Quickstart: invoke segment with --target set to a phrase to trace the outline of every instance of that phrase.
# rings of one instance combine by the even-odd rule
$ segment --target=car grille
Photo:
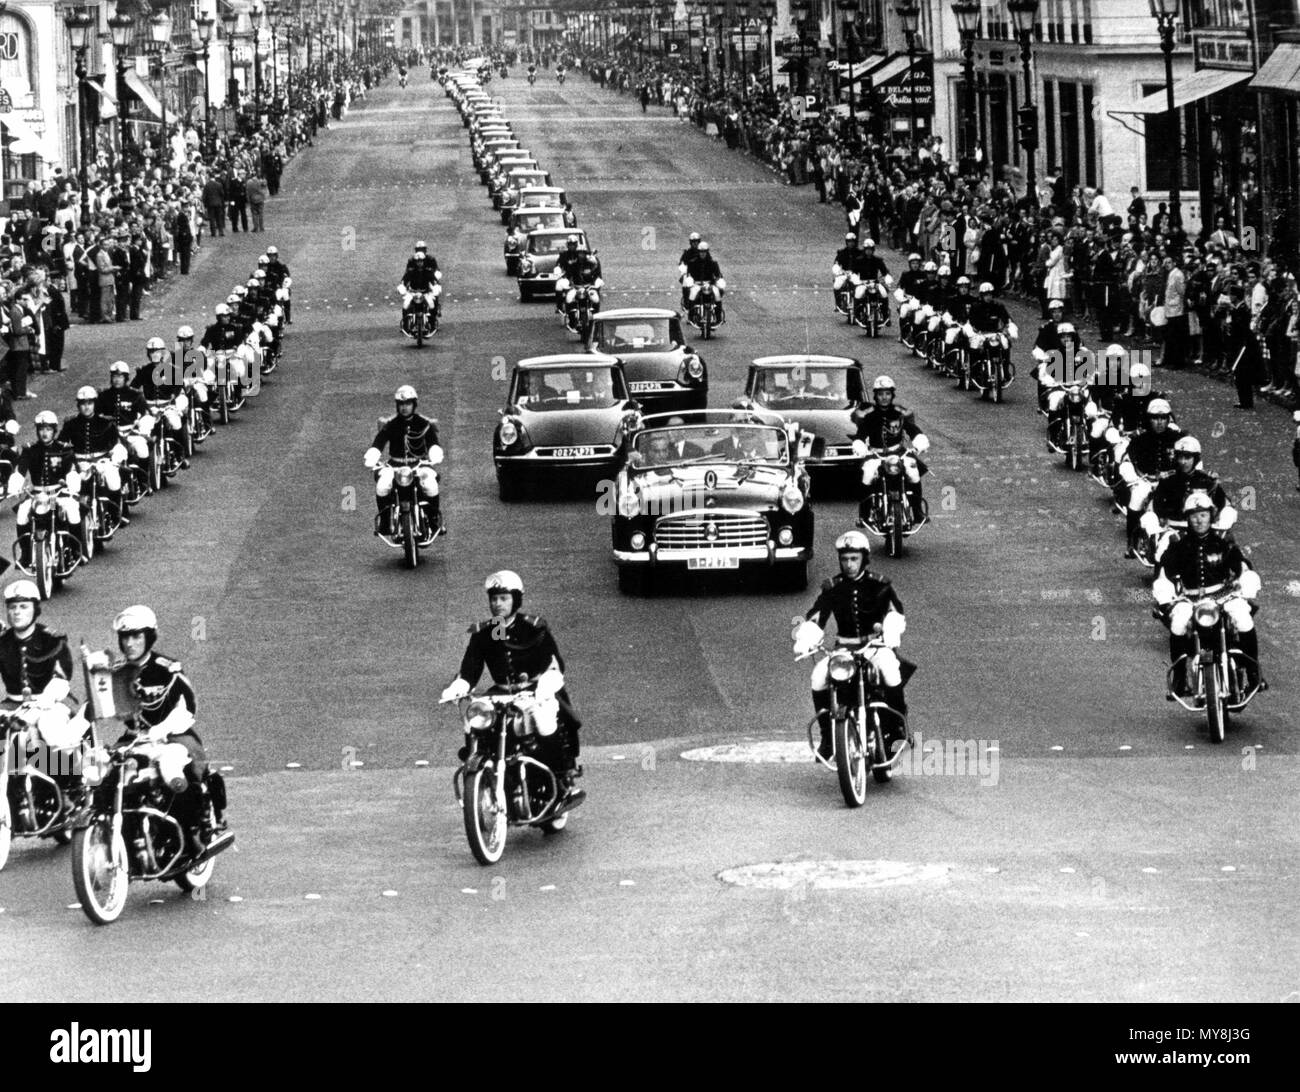
[[[705,513],[668,516],[660,519],[656,525],[655,538],[660,550],[690,550],[745,547],[766,547],[770,533],[766,522],[761,516],[751,515]]]

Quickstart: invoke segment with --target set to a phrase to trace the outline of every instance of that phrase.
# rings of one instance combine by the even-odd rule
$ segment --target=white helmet
[[[41,595],[35,583],[25,579],[20,579],[7,586],[4,590],[4,600],[6,604],[17,601],[30,601],[36,603],[41,602]]]
[[[35,428],[48,427],[56,429],[59,427],[59,420],[56,414],[52,411],[48,410],[40,411],[35,417],[34,422]]]
[[[1130,382],[1142,379],[1149,379],[1151,376],[1150,366],[1139,362],[1132,364],[1129,370]],[[1107,356],[1120,354],[1113,354],[1108,349]],[[1112,349],[1117,347],[1112,346]]]
[[[1064,309],[1064,302],[1059,299],[1053,299],[1048,302],[1048,310],[1059,309]]]
[[[951,276],[951,268],[947,265],[943,265],[938,268],[938,275],[942,277]]]
[[[870,551],[870,543],[866,535],[856,530],[850,530],[837,538],[835,545],[837,552],[841,553],[845,552],[858,551],[869,557]]]
[[[865,248],[874,248],[876,244],[875,240],[868,237],[868,238],[863,241],[861,245]]]
[[[423,240],[417,240],[414,245],[414,251],[420,251],[422,250],[427,251],[427,243]],[[268,253],[270,253],[273,248],[268,248]]]
[[[688,238],[688,242],[699,243],[701,239],[700,233],[696,232],[691,232]]]
[[[1214,504],[1209,494],[1201,490],[1195,490],[1188,495],[1183,504],[1183,513],[1188,514],[1197,511],[1214,511]]]
[[[1148,416],[1172,416],[1172,409],[1170,404],[1167,400],[1160,398],[1150,400],[1146,411]]]
[[[702,241],[699,245],[699,251],[702,253],[708,253],[710,249],[710,244],[706,241]]]
[[[216,316],[229,315],[230,312],[229,307],[226,303],[220,303],[215,306],[214,312]]]
[[[1199,459],[1202,453],[1202,449],[1198,439],[1191,436],[1182,436],[1175,444],[1173,448],[1175,455],[1182,454],[1189,454]]]
[[[93,386],[87,385],[81,387],[76,391],[75,400],[78,403],[86,401],[96,401],[98,395],[96,390]]]
[[[267,247],[266,254],[271,257],[274,257],[278,255],[278,248],[273,245]]]
[[[502,570],[489,575],[484,582],[484,589],[490,595],[496,592],[516,592],[522,595],[524,591],[522,580],[517,573],[509,570]]]
[[[418,395],[414,387],[408,385],[404,385],[395,390],[394,399],[395,403],[410,402],[418,402]]]
[[[195,336],[192,328],[188,325],[183,325],[178,328],[176,336],[178,340],[192,340]]]
[[[994,285],[990,282],[985,281],[980,284],[978,290],[980,294],[990,293],[994,292]]]
[[[957,278],[956,285],[959,287],[963,285],[969,286],[972,283],[970,277],[963,275]]]
[[[145,348],[147,353],[166,349],[166,345],[162,338],[155,336],[148,339]]]
[[[130,367],[125,361],[119,360],[112,363],[109,368],[109,375],[118,374],[130,375],[131,371]]]
[[[883,390],[896,391],[896,385],[892,378],[886,375],[881,375],[874,380],[872,387],[872,392]]]
[[[931,261],[926,261],[923,266],[923,271],[929,273],[927,272],[937,271],[937,266],[935,262]]]
[[[147,630],[157,630],[157,619],[153,610],[147,606],[138,604],[127,607],[113,619],[112,628],[117,634]]]
[[[849,232],[845,234],[844,238],[846,242],[854,242],[857,240],[857,236],[853,232]]]

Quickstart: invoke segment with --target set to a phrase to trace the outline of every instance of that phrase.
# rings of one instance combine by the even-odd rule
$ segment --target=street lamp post
[[[1161,45],[1165,65],[1167,105],[1174,142],[1171,158],[1170,175],[1170,227],[1175,230],[1182,227],[1180,194],[1181,182],[1182,140],[1180,119],[1175,104],[1172,56],[1175,44],[1175,29],[1179,14],[1179,0],[1150,0],[1151,13],[1158,21]]]
[[[811,0],[790,0],[791,17],[796,21],[798,29],[799,67],[799,82],[798,94],[807,96],[808,69],[805,48],[806,25],[811,9]]]
[[[775,95],[775,60],[773,46],[773,36],[777,5],[775,0],[761,0],[762,17],[767,33],[767,64],[769,75],[769,94]]]
[[[262,104],[261,33],[264,25],[266,10],[262,0],[255,0],[250,9],[251,30],[250,34],[253,54],[254,76],[254,100],[255,108],[253,132],[261,132]]]
[[[164,7],[156,13],[149,22],[153,49],[158,55],[160,84],[161,130],[159,146],[159,164],[164,170],[164,177],[170,159],[168,147],[168,131],[166,101],[166,60],[171,38],[172,18]]]
[[[79,141],[78,160],[78,178],[80,198],[80,222],[83,229],[90,224],[87,166],[87,131],[89,127],[87,117],[87,76],[86,57],[89,33],[94,20],[83,6],[69,10],[65,15],[64,19],[76,58],[75,74],[78,82],[78,135]]]
[[[1019,40],[1024,79],[1024,98],[1020,113],[1019,137],[1021,145],[1026,152],[1027,164],[1026,171],[1027,197],[1035,209],[1039,208],[1036,181],[1036,154],[1038,146],[1037,108],[1033,94],[1032,53],[1032,40],[1035,30],[1040,0],[1008,0],[1007,6],[1016,29]]]
[[[278,109],[279,92],[278,85],[278,41],[279,33],[283,26],[284,16],[278,8],[274,8],[269,14],[269,22],[272,42],[271,61],[273,82],[272,97],[273,108]]]
[[[107,22],[110,30],[114,47],[116,83],[118,103],[118,115],[119,151],[123,152],[131,141],[127,125],[129,118],[129,105],[126,93],[125,75],[126,69],[126,51],[130,43],[134,27],[134,20],[119,9]]]
[[[738,19],[741,38],[740,49],[741,87],[742,100],[747,86],[747,28],[750,16],[750,0],[736,0],[735,7]]]
[[[850,127],[850,133],[856,136],[856,101],[854,74],[856,47],[856,21],[859,9],[857,0],[837,0],[837,8],[845,20],[844,25],[847,31],[848,91]]]
[[[216,20],[212,16],[203,15],[195,20],[198,39],[202,46],[204,85],[204,117],[205,135],[202,143],[206,154],[210,157],[215,153],[212,146],[213,136],[210,113],[211,107],[210,80],[210,40]]]
[[[966,109],[962,129],[963,150],[965,157],[973,163],[977,160],[977,119],[978,108],[976,95],[974,69],[974,44],[980,21],[981,9],[979,0],[953,0],[952,8],[958,24],[961,39],[963,63],[963,79],[965,86]]]
[[[726,5],[724,0],[714,0],[711,6],[715,21],[718,48],[717,57],[717,68],[719,89],[725,96],[727,76],[732,72],[724,43],[724,31],[726,23]]]
[[[917,118],[915,90],[913,86],[913,74],[915,62],[916,40],[919,31],[920,9],[915,0],[905,0],[894,9],[902,24],[906,36],[908,60],[907,81],[909,100],[909,131],[911,146],[911,154],[915,160],[919,162],[917,143]]]
[[[236,30],[239,18],[239,13],[229,6],[220,18],[225,30],[228,54],[228,70],[227,89],[225,98],[226,106],[224,113],[224,122],[227,138],[229,137],[229,124],[232,107],[236,106],[237,94],[237,82],[234,76],[234,50]]]

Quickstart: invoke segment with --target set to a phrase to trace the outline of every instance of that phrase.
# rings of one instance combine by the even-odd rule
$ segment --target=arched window
[[[26,15],[18,10],[10,9],[0,16],[0,83],[9,94],[16,105],[25,105],[30,95],[38,77],[34,30]]]

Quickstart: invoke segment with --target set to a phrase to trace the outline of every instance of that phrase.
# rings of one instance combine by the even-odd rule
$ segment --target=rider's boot
[[[833,708],[833,694],[829,689],[821,691],[812,691],[812,700],[820,731],[820,740],[817,750],[818,754],[828,762],[832,760],[834,752],[834,747],[832,735],[831,712]]]
[[[905,689],[903,685],[893,687],[889,686],[883,687],[883,697],[886,704],[896,710],[906,719],[908,709],[905,697]],[[911,727],[907,725],[904,732],[905,719],[901,724],[896,722],[891,727],[895,734],[905,738],[908,744],[912,746],[913,738]]]
[[[1137,555],[1133,548],[1132,544],[1137,534],[1141,529],[1141,513],[1135,511],[1131,508],[1125,508],[1126,520],[1126,549],[1123,557],[1133,560]]]
[[[1190,637],[1177,635],[1171,632],[1169,636],[1170,663],[1178,669],[1173,672],[1171,691],[1167,694],[1167,699],[1173,701],[1174,695],[1183,696],[1188,695],[1188,685],[1187,658],[1194,653],[1194,642]]]
[[[925,505],[922,497],[920,484],[917,484],[908,488],[908,497],[914,526],[920,526],[927,518]]]
[[[1262,689],[1266,688],[1258,664],[1259,653],[1257,632],[1253,629],[1243,632],[1238,632],[1230,643],[1231,647],[1236,647],[1252,661],[1244,666],[1248,685],[1252,687],[1258,683]]]

